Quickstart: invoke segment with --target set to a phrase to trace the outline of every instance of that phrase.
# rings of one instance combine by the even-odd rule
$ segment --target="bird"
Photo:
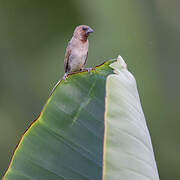
[[[75,28],[72,39],[70,40],[66,49],[65,57],[64,62],[64,68],[65,72],[64,77],[65,79],[66,77],[69,73],[81,71],[85,69],[85,65],[88,57],[88,49],[89,45],[88,38],[89,35],[95,31],[90,27],[86,25],[80,25]]]

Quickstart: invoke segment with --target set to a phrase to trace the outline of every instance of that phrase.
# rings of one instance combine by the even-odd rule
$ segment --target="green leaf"
[[[135,180],[158,179],[158,175],[155,162],[150,138],[141,107],[135,81],[132,75],[128,72],[122,59],[120,57],[117,61],[113,60],[107,62],[97,67],[91,72],[82,72],[69,75],[67,79],[60,82],[52,93],[38,118],[25,133],[20,142],[13,156],[10,166],[5,174],[4,179],[12,180],[30,179],[47,180],[45,179],[62,180],[95,180],[106,179],[111,180],[122,179],[127,180],[131,179]]]

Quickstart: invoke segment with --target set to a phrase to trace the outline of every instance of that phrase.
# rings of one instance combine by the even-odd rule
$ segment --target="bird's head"
[[[75,29],[74,33],[74,37],[82,41],[86,41],[87,39],[90,34],[90,33],[94,32],[93,29],[92,30],[89,26],[85,25],[79,25],[81,26],[77,26]]]

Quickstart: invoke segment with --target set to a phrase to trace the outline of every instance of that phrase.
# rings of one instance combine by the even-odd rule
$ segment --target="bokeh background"
[[[140,97],[151,135],[155,153],[158,168],[161,179],[166,180],[172,179],[176,180],[180,179],[180,110],[180,19],[180,0],[174,0],[92,0],[88,1],[84,0],[69,0],[65,1],[55,0],[51,1],[45,0],[0,0],[0,175],[2,176],[8,165],[13,152],[21,136],[30,123],[38,116],[53,87],[64,73],[63,64],[65,50],[66,46],[72,35],[74,28],[80,24],[87,24],[93,28],[95,32],[90,38],[89,58],[87,64],[88,67],[92,67],[112,58],[117,57],[119,53],[126,60],[129,69],[134,75],[137,81]]]

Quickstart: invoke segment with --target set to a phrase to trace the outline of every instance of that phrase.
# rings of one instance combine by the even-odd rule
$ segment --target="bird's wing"
[[[86,60],[85,58],[84,67],[86,63],[88,58],[88,52],[87,50]]]
[[[69,44],[68,45],[66,49],[65,57],[64,62],[64,69],[66,73],[68,71],[68,67],[69,57],[71,52]]]

